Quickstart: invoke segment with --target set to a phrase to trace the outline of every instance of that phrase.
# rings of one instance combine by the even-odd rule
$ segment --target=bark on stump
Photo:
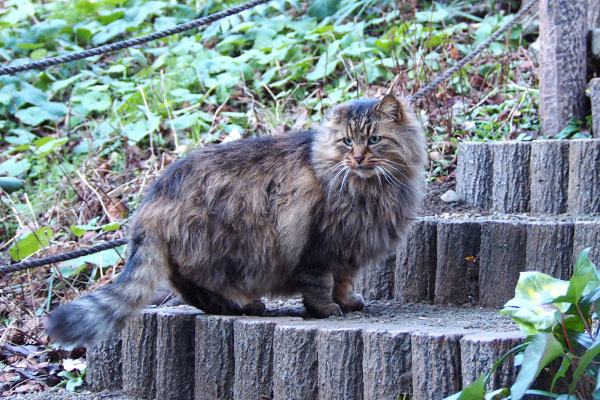
[[[415,222],[411,227],[406,241],[398,247],[396,259],[395,277],[394,298],[398,301],[404,303],[427,302],[433,302],[435,286],[437,241],[437,220],[431,219],[422,219]]]
[[[525,269],[525,252],[527,240],[527,225],[520,222],[490,221],[482,223],[481,230],[481,238],[479,262],[479,294],[480,304],[485,307],[501,307],[514,296],[514,291],[519,277],[519,273]]]
[[[532,222],[528,223],[527,234],[526,259],[526,270],[531,271],[539,271],[548,274],[555,278],[567,280],[571,277],[573,269],[572,268],[573,262],[572,258],[573,248],[574,224],[571,222]]]
[[[492,150],[493,164],[493,178],[492,197],[493,209],[498,212],[511,213],[527,212],[529,208],[530,194],[530,163],[531,143],[516,142],[502,142],[490,144]]]
[[[437,227],[437,264],[435,286],[435,304],[460,304],[478,302],[478,289],[480,234],[480,223],[465,221],[451,221],[439,220]]]
[[[586,0],[541,0],[539,8],[540,26],[539,30],[540,46],[540,114],[542,134],[547,137],[555,136],[566,126],[572,117],[582,118],[586,83],[586,40],[587,36],[586,19]]]
[[[317,335],[318,345],[318,367],[319,399],[324,400],[336,399],[353,400],[363,399],[363,388],[362,365],[363,345],[361,331],[357,328],[320,328]]]
[[[163,400],[192,399],[194,398],[195,352],[195,325],[194,321],[197,315],[202,313],[198,310],[176,308],[170,309],[166,308],[160,311],[157,315],[156,373],[156,398]]]
[[[393,298],[394,282],[394,276],[396,261],[396,254],[394,253],[389,255],[384,259],[372,265],[360,269],[354,280],[354,288],[355,292],[362,294],[366,300],[387,300]]]
[[[86,380],[89,390],[95,392],[106,390],[111,391],[122,390],[122,366],[121,362],[122,356],[121,352],[122,346],[122,342],[120,333],[116,333],[110,338],[97,344],[88,347],[86,354],[87,361]]]
[[[573,261],[577,260],[580,252],[586,248],[590,247],[592,248],[589,254],[589,258],[594,262],[596,266],[600,268],[600,221],[580,221],[575,223],[575,227],[573,245]]]
[[[456,186],[458,195],[468,204],[474,207],[478,207],[486,210],[492,208],[492,155],[489,143],[467,142],[461,142],[458,147],[458,163],[456,171],[457,182]]]
[[[595,78],[590,81],[590,94],[592,110],[593,124],[593,137],[600,138],[600,78]],[[600,2],[597,3],[600,5]]]
[[[569,166],[569,146],[568,141],[556,140],[540,140],[531,142],[531,161],[530,165],[531,183],[530,212],[537,214],[554,214],[565,213],[567,210],[568,176]]]
[[[467,335],[462,338],[460,342],[461,348],[461,362],[462,380],[463,388],[472,383],[482,375],[490,371],[495,362],[504,354],[512,348],[522,343],[526,338],[521,332],[508,332],[498,333],[487,332]],[[504,387],[509,387],[515,380],[518,371],[513,362],[515,356],[512,356],[500,365],[500,366],[491,376],[487,386],[487,392]]]
[[[195,323],[196,336],[195,349],[195,396],[196,400],[213,399],[234,400],[234,395],[233,391],[235,371],[234,364],[234,344],[233,323],[236,317],[227,317],[207,315],[196,316]]]
[[[312,400],[318,398],[318,373],[317,350],[317,327],[298,324],[283,324],[276,326],[274,333],[273,366],[273,400]]]
[[[123,381],[123,390],[124,394],[136,398],[142,398],[147,399],[154,398],[156,394],[156,350],[157,328],[157,315],[158,309],[145,309],[139,314],[129,319],[122,332],[122,361]]]
[[[569,173],[568,204],[569,212],[576,215],[589,215],[600,214],[600,139],[577,139],[570,141],[569,162]]]
[[[363,373],[364,399],[375,400],[395,400],[403,398],[404,395],[412,396],[411,351],[411,331],[398,328],[373,327],[363,331]]]
[[[465,332],[416,332],[411,335],[413,396],[413,400],[438,400],[461,390],[462,379],[461,374],[460,356],[461,352],[460,341]]]

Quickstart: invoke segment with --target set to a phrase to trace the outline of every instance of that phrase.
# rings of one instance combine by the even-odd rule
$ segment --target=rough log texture
[[[539,271],[547,274],[559,279],[564,279],[568,280],[571,276],[572,272],[573,258],[572,260],[573,248],[574,224],[571,222],[532,222],[528,223],[527,234],[526,259],[526,270],[531,271]]]
[[[118,333],[111,338],[94,345],[88,347],[86,354],[87,361],[86,380],[89,390],[95,392],[106,390],[111,391],[122,390],[122,369],[121,360],[122,356],[121,352],[122,346],[121,335]]]
[[[529,207],[530,195],[530,162],[531,144],[523,142],[499,142],[490,144],[493,156],[493,178],[492,197],[493,209],[498,212],[509,213],[527,212]]]
[[[600,215],[600,139],[578,139],[570,141],[569,160],[569,173],[568,204],[569,212],[576,215]]]
[[[158,310],[154,309],[145,309],[139,314],[129,319],[122,332],[122,355],[123,389],[124,394],[134,398],[154,398],[156,393],[156,355],[157,321],[156,314]]]
[[[437,220],[429,219],[422,219],[415,222],[412,226],[406,241],[398,247],[396,260],[395,277],[394,298],[401,303],[432,302],[434,297],[436,268],[437,236]]]
[[[411,335],[412,345],[412,366],[413,400],[438,400],[461,390],[462,381],[460,359],[460,340],[464,332],[416,332]]]
[[[541,129],[543,136],[555,136],[566,126],[570,118],[583,118],[583,102],[585,94],[586,80],[586,41],[587,35],[586,18],[587,0],[541,0],[539,8],[540,29],[540,109]]]
[[[435,304],[460,304],[478,302],[478,290],[480,231],[480,224],[475,222],[461,221],[451,221],[439,220],[437,227],[437,264],[435,286]]]
[[[234,355],[235,359],[234,398],[240,400],[270,399],[273,395],[272,387],[273,377],[272,367],[273,353],[273,335],[277,319],[260,318],[262,319],[242,318],[233,322],[234,334]],[[279,319],[282,321],[290,319]]]
[[[587,30],[598,28],[600,28],[600,2],[597,0],[587,0]]]
[[[412,396],[411,351],[411,331],[407,330],[374,327],[363,331],[363,373],[364,399],[391,400],[401,399],[405,395]]]
[[[175,308],[161,310],[157,315],[156,375],[156,398],[163,400],[192,399],[194,398],[195,356],[195,325],[194,321],[197,315],[202,313],[198,310]]]
[[[361,269],[357,274],[354,280],[355,292],[362,294],[366,300],[387,300],[393,298],[394,282],[394,277],[396,261],[396,253],[388,255],[385,259],[374,264]]]
[[[492,204],[492,155],[489,143],[464,142],[459,144],[458,149],[458,164],[456,172],[457,182],[457,192],[462,199],[468,204],[474,207],[478,207],[486,210],[491,208]]]
[[[363,388],[362,365],[363,345],[361,331],[357,328],[319,328],[318,333],[318,368],[319,400],[337,399],[352,400],[358,400],[363,398]]]
[[[234,342],[233,325],[234,317],[227,317],[207,315],[197,316],[195,321],[196,339],[195,350],[196,354],[195,361],[195,400],[213,399],[233,400],[234,374]]]
[[[590,95],[592,108],[593,126],[593,137],[600,138],[600,78],[595,78],[590,81]],[[599,6],[600,2],[597,2]]]
[[[308,326],[296,324],[280,324],[275,328],[274,337],[273,360],[273,400],[313,400],[318,398],[318,374],[317,351],[317,328],[313,326]]]
[[[595,263],[597,267],[600,267],[600,221],[587,221],[575,222],[575,230],[573,244],[573,260],[576,260],[582,250],[588,247],[592,248],[589,254],[590,259]]]
[[[479,294],[480,304],[485,307],[501,307],[514,296],[514,290],[518,281],[519,273],[524,270],[525,262],[525,253],[527,234],[527,225],[519,222],[491,221],[481,224],[481,238],[479,262]]]
[[[462,378],[463,388],[475,381],[482,375],[490,371],[495,362],[510,349],[522,343],[526,337],[521,332],[512,332],[498,333],[487,332],[483,333],[471,334],[463,337],[460,342],[461,350]],[[501,365],[491,376],[487,386],[487,392],[504,387],[510,387],[516,377],[518,370],[514,365],[514,356],[501,364]]]
[[[557,214],[567,212],[567,197],[569,162],[569,146],[568,141],[556,140],[540,140],[531,142],[531,161],[530,165],[531,177],[531,185],[530,212],[537,214]]]

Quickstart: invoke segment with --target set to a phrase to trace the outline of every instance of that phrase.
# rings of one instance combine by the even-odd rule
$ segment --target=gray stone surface
[[[538,74],[540,81],[540,114],[542,134],[547,137],[553,137],[566,127],[569,120],[574,117],[583,118],[583,102],[585,94],[586,78],[586,40],[587,36],[586,17],[587,0],[541,0],[539,4],[540,34],[540,70]]]
[[[501,307],[514,296],[514,290],[518,281],[519,273],[525,269],[525,252],[527,240],[527,225],[521,222],[489,221],[481,224],[481,239],[479,261],[479,303],[485,307]]]
[[[202,313],[198,310],[192,310],[176,307],[163,309],[157,314],[156,372],[156,398],[161,400],[194,399],[195,358],[195,325],[194,321],[197,315]]]
[[[123,389],[124,394],[136,398],[154,398],[156,393],[156,354],[157,320],[156,315],[159,309],[153,308],[148,308],[128,320],[122,332],[122,355]]]
[[[547,274],[559,279],[569,279],[572,273],[572,265],[574,226],[573,222],[530,222],[527,227],[526,264],[526,270],[531,271],[539,271]]]
[[[600,215],[600,139],[575,139],[570,141],[569,152],[569,174],[568,203],[569,213],[577,215]]]
[[[195,353],[195,387],[194,391],[196,400],[213,399],[233,400],[234,375],[235,371],[234,362],[234,345],[233,322],[236,317],[230,317],[207,315],[196,316],[195,325],[196,336]]]
[[[412,396],[411,351],[411,329],[384,327],[371,327],[363,331],[363,371],[364,399],[381,400],[393,400],[402,399],[404,395]]]
[[[522,343],[526,337],[519,331],[514,332],[492,333],[481,333],[466,335],[460,340],[461,354],[461,361],[462,383],[464,387],[470,384],[476,380],[482,375],[488,373],[499,358],[514,347]],[[514,356],[511,356],[500,365],[500,366],[491,376],[486,389],[490,391],[504,387],[510,387],[516,377],[518,370],[514,365]]]
[[[460,304],[478,302],[478,297],[480,229],[480,224],[476,222],[464,221],[453,221],[439,220],[437,226],[437,261],[434,300],[436,304]]]
[[[600,222],[596,221],[579,221],[575,223],[573,245],[573,260],[576,260],[582,250],[589,247],[592,248],[589,254],[590,259],[595,263],[597,267],[600,267]]]
[[[318,371],[317,348],[317,327],[300,324],[286,323],[277,326],[274,331],[273,354],[273,400],[312,400],[318,398]]]
[[[385,300],[393,298],[394,284],[394,277],[396,261],[396,254],[394,253],[389,255],[384,259],[372,265],[360,269],[354,279],[354,289],[356,293],[361,293],[366,300]]]
[[[394,298],[401,303],[432,302],[434,297],[436,268],[437,238],[437,220],[431,219],[421,219],[413,223],[406,241],[398,247],[396,260],[395,277]]]
[[[594,138],[600,138],[600,78],[595,78],[590,81],[590,95],[592,110],[593,125],[592,129]],[[597,43],[599,59],[600,57],[600,27],[594,31],[594,38],[593,42]]]
[[[531,143],[527,142],[514,142],[499,142],[490,144],[492,153],[493,163],[492,194],[492,209],[499,212],[508,213],[526,212],[529,210],[530,194],[530,165]]]
[[[413,400],[438,400],[455,393],[461,390],[462,379],[461,375],[460,348],[460,339],[465,333],[461,331],[451,332],[436,332],[414,332],[411,337],[411,349],[413,393]]]
[[[530,164],[531,182],[530,211],[535,214],[554,214],[565,213],[567,210],[567,197],[569,162],[569,142],[565,140],[536,140],[531,143],[531,160]]]
[[[121,351],[122,346],[121,333],[116,333],[111,338],[94,345],[87,347],[86,356],[87,363],[86,374],[86,381],[89,390],[96,392],[104,390],[122,390],[122,369],[121,360],[122,356]]]
[[[318,366],[319,400],[326,400],[334,399],[357,400],[363,398],[363,388],[362,365],[363,345],[361,331],[357,328],[347,328],[325,327],[318,330]]]
[[[459,196],[469,205],[488,210],[492,205],[492,155],[489,143],[469,142],[461,142],[458,147],[458,163],[456,171],[457,182],[456,189]]]

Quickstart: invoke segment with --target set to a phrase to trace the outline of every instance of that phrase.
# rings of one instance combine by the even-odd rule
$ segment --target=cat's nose
[[[362,164],[361,163],[365,158],[365,156],[361,154],[357,155],[354,155],[353,157],[356,161],[358,164]]]

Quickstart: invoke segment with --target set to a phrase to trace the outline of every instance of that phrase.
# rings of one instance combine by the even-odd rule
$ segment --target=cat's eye
[[[346,138],[343,139],[343,143],[348,146],[351,147],[353,146],[353,142],[352,139],[346,137]]]
[[[381,136],[371,136],[368,140],[369,144],[374,144],[372,145],[379,143],[381,140]]]

